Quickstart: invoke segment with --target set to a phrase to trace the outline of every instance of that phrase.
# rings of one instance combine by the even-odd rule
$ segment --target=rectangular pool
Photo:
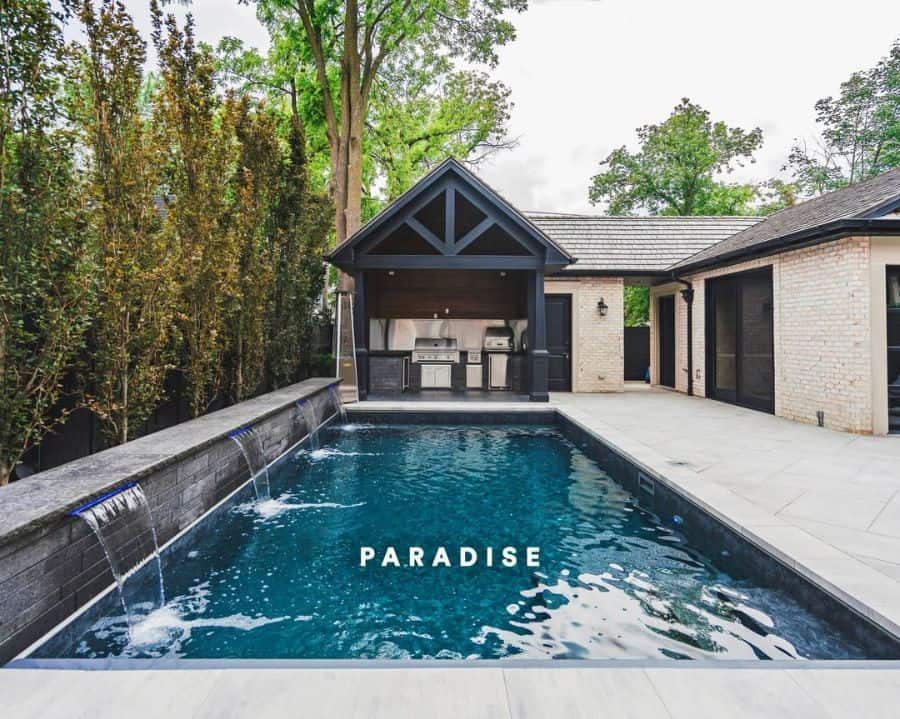
[[[555,425],[395,424],[378,422],[329,427],[320,432],[321,450],[295,449],[271,469],[271,499],[256,502],[248,485],[163,552],[166,604],[141,616],[130,629],[112,592],[32,652],[31,657],[103,658],[430,659],[859,659],[891,656],[894,642],[820,592],[763,563],[745,561],[721,531],[704,532],[690,512],[676,514],[658,486],[652,502],[639,490],[634,496],[608,473],[612,468],[572,431]],[[460,547],[474,549],[475,565],[461,567]],[[516,566],[503,566],[504,547],[516,548]],[[539,548],[539,566],[527,566],[527,547]],[[365,566],[360,566],[362,548],[372,548]],[[410,547],[423,566],[410,566]],[[130,581],[152,583],[146,572]]]

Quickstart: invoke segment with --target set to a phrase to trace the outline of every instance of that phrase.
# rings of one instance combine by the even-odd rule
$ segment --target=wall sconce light
[[[608,305],[605,303],[604,298],[601,297],[597,305],[598,311],[601,317],[606,317],[608,310]]]

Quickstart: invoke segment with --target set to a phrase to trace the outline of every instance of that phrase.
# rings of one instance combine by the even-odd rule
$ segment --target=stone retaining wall
[[[238,447],[228,436],[231,431],[251,423],[260,435],[267,461],[271,462],[308,433],[308,428],[296,409],[296,400],[310,398],[323,421],[335,412],[327,389],[339,381],[332,379],[312,379],[273,392],[33,476],[0,489],[0,663],[5,663],[109,586],[114,581],[100,545],[83,520],[68,516],[69,511],[126,483],[138,481],[150,503],[160,545],[168,541],[248,479],[250,474]]]

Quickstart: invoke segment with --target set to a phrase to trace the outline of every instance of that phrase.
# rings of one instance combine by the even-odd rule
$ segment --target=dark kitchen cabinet
[[[408,356],[402,355],[376,356],[369,357],[369,394],[384,395],[401,394],[409,385],[409,371],[410,361]]]
[[[508,380],[511,391],[518,393],[523,393],[527,391],[527,368],[526,355],[522,354],[513,354],[509,356],[508,365]]]

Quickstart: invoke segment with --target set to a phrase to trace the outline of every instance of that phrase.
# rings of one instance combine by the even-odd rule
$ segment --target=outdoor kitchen
[[[372,272],[368,346],[369,393],[376,396],[393,396],[433,390],[456,393],[502,392],[516,394],[527,393],[527,308],[525,300],[525,279],[521,273],[502,271],[404,271]]]

